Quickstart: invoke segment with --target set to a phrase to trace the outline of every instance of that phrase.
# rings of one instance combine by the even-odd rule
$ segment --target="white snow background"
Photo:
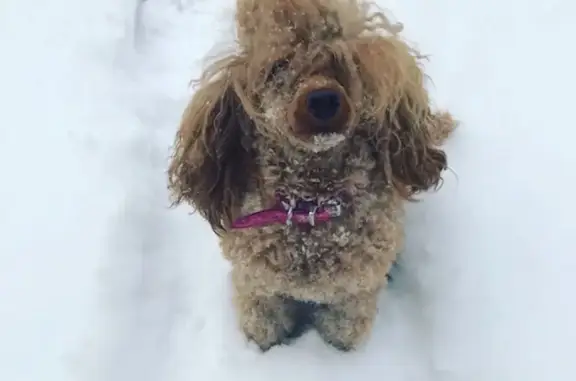
[[[324,345],[313,332],[288,347],[278,347],[263,355],[245,343],[235,324],[229,299],[228,266],[219,255],[215,238],[204,222],[184,208],[169,210],[164,173],[173,136],[190,91],[188,81],[199,74],[203,57],[231,31],[232,0],[148,0],[139,5],[138,0],[1,0],[0,7],[0,380],[5,381],[225,381],[290,380],[545,381],[572,381],[576,379],[576,227],[573,188],[576,184],[574,48],[576,6],[572,1],[408,0],[383,2],[406,27],[406,35],[432,57],[427,69],[434,81],[433,95],[438,105],[449,107],[463,123],[448,146],[452,170],[441,191],[410,207],[405,265],[383,301],[372,339],[358,353],[342,354]]]

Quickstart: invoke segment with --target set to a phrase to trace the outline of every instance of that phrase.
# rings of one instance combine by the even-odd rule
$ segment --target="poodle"
[[[377,310],[378,293],[386,286],[388,273],[403,245],[403,203],[414,201],[417,194],[440,188],[448,157],[441,145],[457,126],[449,111],[432,111],[421,64],[423,57],[399,36],[403,26],[391,22],[374,4],[360,0],[236,0],[236,51],[215,60],[206,68],[184,113],[175,141],[167,177],[174,206],[186,202],[208,222],[218,237],[223,255],[232,265],[231,276],[239,329],[264,352],[277,344],[286,344],[311,327],[328,344],[343,352],[356,349],[369,338]]]

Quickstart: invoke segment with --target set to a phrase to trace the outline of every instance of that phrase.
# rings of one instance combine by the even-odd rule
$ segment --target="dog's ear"
[[[226,80],[222,79],[203,84],[195,93],[185,112],[176,138],[174,153],[169,170],[169,187],[175,199],[175,205],[185,201],[192,205],[210,224],[213,230],[218,234],[226,230],[241,205],[251,178],[253,166],[252,143],[253,123],[243,108],[241,102],[233,88]]]
[[[367,130],[379,171],[385,178],[386,183],[394,186],[404,199],[412,199],[412,195],[440,186],[442,173],[447,167],[447,157],[440,145],[454,129],[453,122],[449,113],[435,113],[431,110],[429,95],[425,86],[425,76],[420,61],[425,57],[407,44],[386,22],[381,25],[382,29],[389,30],[390,36],[369,36],[360,38],[352,44],[358,68],[357,72],[366,98],[369,102],[365,108]]]
[[[404,99],[399,104],[396,110],[390,114],[387,122],[388,134],[388,155],[390,176],[394,186],[404,198],[411,199],[413,195],[439,186],[442,179],[442,173],[447,167],[447,155],[439,146],[450,133],[454,125],[451,116],[446,113],[434,114],[429,107],[419,107],[410,99]]]

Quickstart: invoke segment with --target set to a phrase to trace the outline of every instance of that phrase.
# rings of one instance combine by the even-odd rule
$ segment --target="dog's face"
[[[364,137],[373,149],[378,168],[398,191],[408,198],[414,193],[437,185],[446,163],[444,152],[433,146],[431,134],[435,128],[436,118],[430,111],[428,98],[417,56],[398,36],[400,28],[391,24],[383,14],[370,12],[369,5],[359,0],[238,0],[236,16],[239,52],[217,62],[206,72],[185,116],[178,135],[175,156],[170,169],[171,188],[179,200],[187,200],[196,206],[215,228],[223,228],[239,208],[251,180],[255,176],[253,139],[263,138],[272,146],[297,148],[301,153],[335,149],[353,135]]]
[[[299,52],[294,52],[288,57],[281,57],[272,62],[265,72],[262,95],[259,105],[263,113],[263,122],[257,125],[264,133],[283,144],[289,144],[312,151],[317,151],[331,149],[344,141],[357,121],[355,117],[356,111],[348,92],[346,85],[348,78],[347,74],[327,51],[320,51],[315,62],[310,63],[306,62],[307,51],[303,49]],[[293,67],[300,66],[299,70]]]
[[[343,7],[344,2],[312,1],[291,1],[273,0],[268,2],[248,1],[239,1],[237,20],[240,45],[244,49],[250,81],[247,87],[253,102],[260,115],[255,124],[257,131],[281,145],[289,145],[311,151],[327,150],[335,147],[347,138],[359,121],[361,89],[353,84],[359,84],[352,53],[348,48],[341,12],[349,10],[359,13],[359,8]]]
[[[388,128],[402,102],[410,96],[414,99],[411,113],[423,113],[421,105],[427,106],[426,94],[422,87],[422,75],[412,51],[397,35],[401,27],[391,24],[383,14],[370,12],[369,3],[353,0],[271,0],[264,2],[256,0],[239,0],[237,18],[238,37],[246,68],[245,92],[258,112],[256,127],[261,133],[283,145],[289,144],[315,151],[334,148],[343,141],[360,125],[371,124],[369,133],[376,133],[377,129]]]

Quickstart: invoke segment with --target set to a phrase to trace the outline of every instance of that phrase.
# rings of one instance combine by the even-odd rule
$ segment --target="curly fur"
[[[453,131],[455,124],[449,112],[432,112],[425,84],[425,76],[419,62],[423,58],[399,37],[401,27],[390,22],[382,12],[372,12],[372,4],[358,0],[237,0],[237,18],[238,48],[236,52],[213,63],[204,73],[185,113],[175,141],[175,149],[169,172],[169,185],[177,204],[187,201],[205,218],[219,236],[224,256],[232,263],[236,305],[241,329],[264,350],[293,336],[304,305],[312,305],[305,314],[324,339],[339,349],[354,349],[368,336],[375,316],[378,292],[385,286],[388,272],[403,244],[403,203],[418,194],[439,187],[448,160],[440,145]],[[335,199],[343,205],[344,216],[305,231],[297,227],[280,225],[244,230],[230,230],[231,222],[239,216],[270,207],[277,193],[289,198],[326,200]],[[303,136],[309,122],[300,113],[299,95],[319,86],[327,86],[341,92],[347,108],[340,121],[346,127],[335,137]]]

